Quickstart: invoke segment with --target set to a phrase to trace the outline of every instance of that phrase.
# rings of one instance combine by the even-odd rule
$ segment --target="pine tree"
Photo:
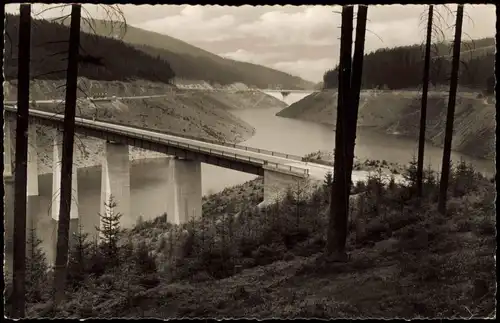
[[[346,176],[347,167],[346,158],[346,139],[348,139],[346,130],[347,122],[347,115],[346,111],[349,107],[351,90],[350,82],[351,78],[351,60],[353,24],[353,6],[343,6],[342,12],[340,60],[338,92],[337,115],[335,134],[334,173],[334,182],[331,194],[329,221],[325,254],[328,260],[347,260],[348,257],[346,251],[347,227],[349,195],[349,180]]]
[[[486,93],[490,95],[494,94],[495,90],[495,77],[493,76],[489,76],[486,81]]]
[[[65,107],[63,129],[63,141],[61,166],[60,199],[60,208],[57,235],[57,248],[55,264],[54,287],[54,304],[56,308],[65,298],[65,287],[66,283],[69,243],[69,234],[72,188],[73,155],[75,128],[75,121],[77,98],[78,59],[80,44],[81,5],[73,3],[71,13],[71,21],[69,43],[66,77],[66,90]]]
[[[418,162],[414,155],[411,161],[410,161],[408,166],[405,170],[404,174],[403,175],[404,179],[409,183],[410,188],[414,189],[416,185],[417,181],[417,176],[418,176],[417,172]]]
[[[89,234],[84,232],[82,227],[80,224],[79,230],[75,235],[74,239],[74,243],[72,246],[69,257],[68,270],[68,276],[67,280],[70,285],[77,288],[81,286],[87,272],[91,255],[91,249],[92,245],[88,238]]]
[[[459,4],[457,10],[455,28],[455,34],[453,48],[453,54],[451,74],[450,87],[448,98],[448,104],[446,122],[441,172],[440,185],[440,190],[438,202],[438,210],[442,215],[446,215],[447,193],[448,189],[451,165],[451,155],[453,132],[453,126],[455,114],[455,108],[459,74],[460,52],[461,45],[464,8],[464,4]]]
[[[97,276],[104,274],[105,270],[105,259],[103,255],[99,246],[98,236],[94,236],[94,238],[90,246],[89,272],[89,274],[91,274]]]
[[[330,201],[330,195],[333,183],[333,175],[331,171],[328,171],[325,176],[325,178],[323,184],[324,201],[325,203],[329,203]]]
[[[425,146],[425,136],[426,128],[427,108],[428,90],[429,80],[430,58],[433,19],[433,12],[434,6],[429,4],[427,28],[427,32],[424,63],[423,82],[421,105],[421,108],[418,149],[418,157],[416,173],[416,188],[418,197],[422,197],[423,189],[423,170]]]
[[[134,251],[132,257],[133,257],[133,261],[135,265],[137,273],[145,275],[155,273],[157,268],[156,269],[156,264],[154,258],[150,254],[147,246],[143,240],[137,247]]]
[[[118,244],[121,232],[120,221],[122,214],[115,211],[117,204],[111,194],[107,203],[105,203],[105,214],[99,214],[100,220],[100,228],[96,227],[96,229],[100,235],[100,248],[102,251],[108,264],[113,267],[118,266],[119,262],[119,255],[118,257],[119,249]]]
[[[328,171],[325,176],[324,183],[323,181],[323,186],[325,190],[329,190],[331,187],[333,180],[333,175],[331,171]]]
[[[38,302],[42,301],[49,285],[47,280],[48,276],[48,266],[45,254],[42,249],[41,245],[42,241],[36,236],[36,229],[32,229],[27,242],[28,248],[28,253],[26,256],[26,279],[25,283],[26,293],[26,300],[30,303]]]

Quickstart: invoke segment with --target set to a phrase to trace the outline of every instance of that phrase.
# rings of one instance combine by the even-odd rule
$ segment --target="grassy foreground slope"
[[[358,127],[370,127],[381,132],[392,134],[396,133],[414,138],[418,138],[420,112],[420,94],[415,91],[362,91],[361,96],[358,121]],[[478,97],[476,93],[458,93],[455,116],[453,144],[453,150],[479,158],[493,159],[495,155],[495,105],[491,98]],[[321,123],[336,125],[336,116],[337,94],[333,89],[327,91],[314,93],[282,110],[277,115],[283,117],[296,118]],[[443,146],[447,101],[447,93],[429,93],[426,137],[428,141],[437,146]]]
[[[145,30],[132,26],[127,26],[126,31],[120,35],[125,42],[154,56],[168,61],[177,77],[226,84],[240,82],[250,85],[254,85],[260,88],[266,88],[271,84],[281,84],[284,88],[295,89],[312,88],[314,84],[298,77],[263,66],[224,58],[169,36]],[[93,20],[90,24],[85,22],[82,26],[83,30],[90,31],[90,26],[101,36],[110,36],[116,33],[119,34],[119,26],[115,23],[99,20]]]
[[[410,166],[405,174],[409,184],[383,183],[377,175],[364,184],[357,184],[351,199],[352,211],[349,224],[348,251],[351,257],[347,263],[325,264],[320,256],[325,244],[325,229],[328,219],[328,190],[326,185],[317,189],[311,196],[301,197],[294,190],[281,202],[263,209],[253,207],[262,197],[262,178],[205,198],[202,219],[178,226],[167,223],[164,215],[152,221],[138,223],[136,227],[122,235],[123,243],[111,259],[105,257],[106,245],[83,244],[84,258],[71,258],[69,277],[68,299],[56,313],[50,311],[49,291],[42,281],[51,277],[42,275],[39,283],[30,287],[27,313],[34,316],[91,317],[135,317],[176,318],[183,317],[300,318],[414,318],[418,317],[441,318],[493,317],[495,313],[495,199],[493,184],[464,164],[459,164],[453,171],[450,183],[448,214],[442,217],[436,210],[438,187],[435,174],[426,173],[425,195],[419,207],[412,196],[415,180],[415,168]],[[76,248],[71,255],[80,254]]]

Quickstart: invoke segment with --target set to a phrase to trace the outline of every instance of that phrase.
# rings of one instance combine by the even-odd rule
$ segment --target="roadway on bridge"
[[[200,140],[190,139],[182,137],[160,133],[144,129],[134,128],[122,125],[113,124],[85,119],[86,121],[98,126],[109,127],[111,126],[116,129],[124,131],[129,131],[136,134],[155,137],[161,139],[172,141],[196,147],[221,151],[228,155],[234,154],[246,157],[263,160],[269,163],[277,163],[282,165],[295,167],[309,170],[310,176],[317,179],[323,179],[327,172],[333,170],[333,167],[307,162],[302,162],[291,159],[260,153],[239,148],[228,147],[223,145],[205,142]]]

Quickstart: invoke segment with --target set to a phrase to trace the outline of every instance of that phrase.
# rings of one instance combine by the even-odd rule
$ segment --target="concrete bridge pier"
[[[301,195],[306,194],[308,181],[306,176],[293,173],[290,172],[278,171],[272,168],[264,167],[264,183],[263,202],[259,205],[263,206],[271,204],[284,198],[289,189],[296,194],[300,193]]]
[[[62,143],[63,139],[62,132],[56,130],[54,131],[53,148],[53,172],[52,199],[51,212],[53,220],[57,223],[59,219],[60,205],[61,172],[62,154]],[[78,195],[77,168],[75,163],[73,163],[72,174],[72,191],[70,217],[70,232],[77,232],[79,215],[78,200]]]
[[[4,125],[4,170],[3,172],[4,180],[12,180],[13,172],[13,166],[14,160],[13,151],[14,145],[13,138],[14,138],[13,134],[14,128],[13,121],[9,118],[5,118]]]
[[[38,170],[38,159],[37,144],[36,125],[29,125],[28,132],[28,153],[27,176],[27,196],[39,196]]]
[[[175,157],[170,159],[168,167],[169,177],[168,189],[166,193],[167,203],[166,207],[167,211],[168,221],[172,223],[179,224],[186,223],[193,219],[199,219],[202,215],[202,189],[201,162],[193,160],[183,159]]]
[[[30,124],[28,128],[28,153],[27,157],[28,161],[27,166],[27,226],[28,234],[32,229],[36,228],[36,218],[40,207],[39,192],[39,182],[38,161],[37,136],[36,132],[37,128],[35,124]]]
[[[100,210],[102,215],[107,214],[112,211],[115,214],[119,213],[122,215],[120,221],[120,227],[125,229],[132,228],[136,223],[136,218],[133,218],[130,209],[130,172],[129,149],[128,145],[121,144],[108,141],[105,143],[104,158],[102,166],[101,185],[101,201]],[[109,201],[111,197],[116,205],[110,209]]]

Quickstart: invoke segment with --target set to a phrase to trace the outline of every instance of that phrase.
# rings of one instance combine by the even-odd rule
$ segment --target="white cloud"
[[[226,14],[210,18],[204,16],[204,10],[202,6],[185,6],[178,15],[170,16],[164,18],[151,20],[137,25],[137,27],[166,34],[179,38],[186,41],[194,41],[198,40],[211,41],[223,40],[229,38],[236,21],[233,15]]]
[[[418,18],[409,18],[411,19],[398,20],[387,22],[367,23],[367,30],[369,30],[366,35],[365,51],[370,51],[378,48],[411,45],[422,42],[424,34],[420,33]]]
[[[289,13],[278,10],[269,11],[263,14],[254,22],[243,24],[237,27],[236,31],[244,35],[258,36],[267,39],[277,45],[288,44],[320,45],[331,44],[334,40],[330,35],[336,32],[340,23],[340,16],[332,11],[338,8],[330,6],[308,6],[302,11],[293,13]]]
[[[314,81],[320,81],[325,70],[333,67],[338,58],[339,53],[340,19],[340,6],[246,6],[236,7],[222,6],[120,5],[129,23],[145,29],[169,35],[206,49],[225,57],[269,66]],[[369,7],[365,51],[371,51],[381,48],[415,44],[422,42],[425,34],[425,18],[426,5],[378,5]],[[464,31],[464,39],[473,38],[492,37],[495,33],[496,14],[494,5],[473,5],[467,4],[465,8]],[[93,18],[105,18],[105,11],[102,5],[97,6],[84,4],[84,7]],[[454,16],[441,5],[436,5],[435,10],[444,17],[449,26],[454,25]],[[41,8],[56,7],[57,4],[45,5],[33,3],[33,12],[40,12]],[[52,17],[61,15],[61,9],[55,9],[44,13],[43,17]],[[7,4],[6,11],[12,13],[19,13],[18,4]],[[451,27],[445,30],[447,38],[453,37],[454,29]],[[456,11],[456,5],[447,5],[451,11]],[[63,13],[69,13],[69,5]]]

